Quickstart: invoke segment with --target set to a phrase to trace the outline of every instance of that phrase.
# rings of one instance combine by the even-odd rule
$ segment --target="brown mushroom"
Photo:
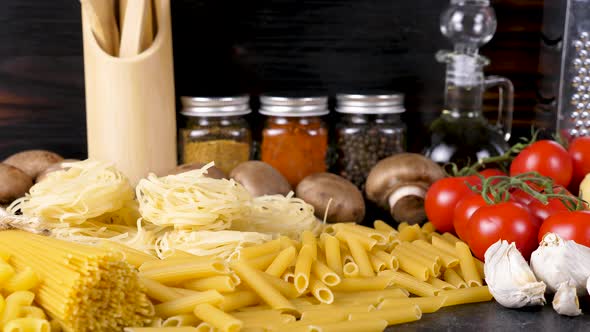
[[[61,161],[53,164],[47,168],[36,177],[35,181],[36,183],[41,181],[45,179],[49,173],[62,170],[69,170],[67,169],[71,168],[64,165],[68,163],[78,162],[81,160],[75,159],[65,159]]]
[[[167,175],[173,175],[182,173],[198,169],[200,169],[207,164],[202,163],[194,162],[196,163],[181,164],[174,169]],[[222,179],[227,178],[227,175],[220,169],[215,166],[212,166],[206,170],[205,176],[216,179]]]
[[[244,186],[246,190],[256,197],[266,195],[272,195],[276,194],[287,195],[292,189],[292,188],[284,176],[277,170],[270,165],[260,161],[247,161],[241,163],[231,171],[230,176],[233,179]]]
[[[374,166],[367,178],[365,188],[367,198],[385,209],[389,209],[392,216],[397,222],[420,223],[426,219],[424,208],[424,199],[426,192],[432,183],[444,177],[445,173],[441,167],[430,159],[419,154],[409,153],[400,153],[382,160]]]
[[[2,163],[0,163],[0,204],[6,204],[10,203],[16,199],[22,197],[30,189],[33,184],[32,178],[21,170],[13,166]]]
[[[50,166],[63,160],[63,157],[53,152],[44,150],[28,150],[14,154],[5,159],[3,163],[13,166],[20,169],[34,179],[42,172]]]
[[[316,173],[305,177],[297,186],[295,195],[314,207],[316,217],[323,219],[327,208],[328,210],[326,220],[331,223],[344,222],[361,222],[365,214],[365,204],[362,194],[353,183],[340,176],[329,173]]]

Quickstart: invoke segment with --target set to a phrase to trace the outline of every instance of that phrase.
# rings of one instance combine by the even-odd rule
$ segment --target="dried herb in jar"
[[[187,163],[197,162],[206,163],[214,161],[216,166],[227,174],[240,163],[249,160],[250,152],[250,148],[249,144],[235,141],[222,139],[223,140],[197,141],[188,142],[184,144],[183,159],[186,164]]]

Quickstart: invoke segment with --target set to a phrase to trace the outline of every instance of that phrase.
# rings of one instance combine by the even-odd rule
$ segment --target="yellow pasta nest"
[[[209,178],[203,175],[208,167],[206,166],[201,169],[163,177],[158,177],[154,174],[150,174],[147,179],[141,179],[136,188],[136,195],[139,202],[139,210],[142,216],[146,221],[159,226],[170,226],[183,229],[202,230],[222,230],[230,228],[233,221],[247,214],[249,201],[251,197],[244,187],[232,180]]]
[[[36,217],[45,222],[58,223],[65,223],[79,225],[90,219],[120,210],[124,207],[133,205],[134,195],[133,190],[126,177],[113,166],[106,163],[89,160],[67,164],[69,170],[50,173],[46,179],[34,185],[26,196],[13,202],[8,210],[13,214],[20,210],[26,217]],[[135,220],[124,222],[134,224]]]
[[[125,326],[142,326],[150,322],[154,312],[153,306],[144,292],[136,271],[123,260],[122,254],[114,251],[72,243],[19,231],[0,231],[0,250],[10,254],[10,263],[19,271],[29,267],[38,275],[41,282],[38,288],[36,302],[67,331],[116,331]]]

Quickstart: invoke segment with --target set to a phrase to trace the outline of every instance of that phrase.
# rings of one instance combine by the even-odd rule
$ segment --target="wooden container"
[[[114,57],[104,52],[96,41],[83,5],[82,13],[86,96],[88,152],[88,158],[112,162],[128,176],[133,186],[150,172],[161,174],[169,171],[176,166],[176,127],[170,4],[170,0],[155,0],[155,11],[157,23],[157,33],[152,44],[148,49],[136,56],[125,58]]]

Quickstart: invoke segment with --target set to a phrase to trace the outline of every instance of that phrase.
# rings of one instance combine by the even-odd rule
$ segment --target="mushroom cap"
[[[239,183],[243,185],[250,194],[256,197],[266,195],[272,195],[277,194],[286,195],[293,189],[284,176],[280,172],[270,165],[264,162],[258,161],[247,161],[241,163],[231,171],[230,178],[232,178]]]
[[[440,166],[430,159],[422,155],[413,153],[400,153],[384,159],[378,162],[373,168],[369,174],[366,181],[365,188],[367,198],[385,209],[390,209],[393,217],[398,221],[419,222],[419,219],[423,220],[425,217],[423,210],[423,196],[411,194],[398,199],[399,206],[390,206],[390,196],[399,189],[403,187],[412,187],[419,191],[427,191],[431,184],[436,181],[445,177],[444,171]]]
[[[173,175],[182,173],[187,172],[193,170],[200,169],[207,164],[203,163],[196,162],[194,163],[182,164],[173,169],[168,175]],[[227,175],[220,169],[215,166],[211,166],[213,167],[208,168],[205,176],[216,179],[222,179],[227,178]]]
[[[23,171],[11,165],[0,163],[0,204],[7,204],[12,202],[12,201],[25,195],[26,192],[33,186],[33,179]]]
[[[315,173],[305,177],[297,186],[295,195],[314,207],[316,217],[323,220],[327,207],[328,209],[327,221],[332,223],[339,222],[361,222],[365,214],[365,204],[362,194],[359,190],[353,183],[342,177],[331,173]],[[332,200],[328,208],[329,199],[333,199]]]
[[[63,160],[55,163],[46,168],[45,170],[38,174],[35,180],[36,183],[41,181],[46,178],[48,174],[57,171],[64,170],[68,170],[69,168],[70,167],[65,167],[64,164],[69,163],[75,162],[79,162],[81,160],[75,159],[65,159]]]
[[[63,160],[63,157],[53,152],[45,150],[27,150],[11,155],[2,162],[20,169],[34,179],[47,168],[52,165]]]

